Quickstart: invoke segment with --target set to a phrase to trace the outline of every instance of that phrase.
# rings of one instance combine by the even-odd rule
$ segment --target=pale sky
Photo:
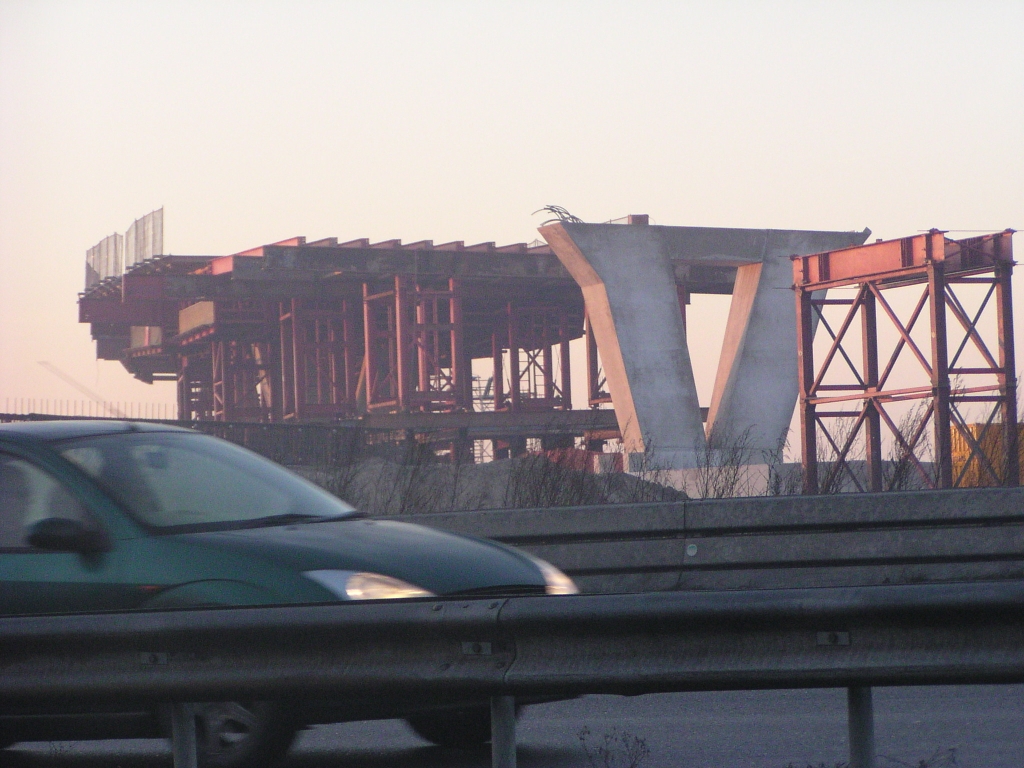
[[[154,208],[165,206],[165,251],[175,253],[224,254],[293,236],[512,243],[536,239],[539,206],[558,203],[589,222],[648,212],[658,224],[859,230],[869,226],[877,237],[899,237],[930,228],[994,231],[1024,225],[1024,2],[512,2],[116,2],[0,0],[0,410],[14,398],[82,399],[80,394],[37,363],[46,360],[114,401],[173,402],[173,386],[136,383],[117,362],[97,362],[88,326],[76,323],[86,249]],[[689,315],[694,363],[702,404],[709,401],[726,301],[698,299]],[[1024,339],[1024,287],[1015,280],[1018,337]]]

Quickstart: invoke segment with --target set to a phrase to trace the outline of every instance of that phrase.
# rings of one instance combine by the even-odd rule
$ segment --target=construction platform
[[[569,447],[577,436],[599,441],[619,436],[613,412],[572,411],[569,342],[586,335],[584,301],[578,286],[548,245],[512,245],[354,240],[340,243],[333,238],[311,242],[299,237],[227,256],[157,255],[124,267],[105,277],[97,271],[79,300],[80,321],[90,323],[100,359],[119,360],[132,375],[145,382],[176,381],[180,419],[194,421],[304,422],[387,421],[389,429],[423,432],[455,430],[470,439],[493,439],[496,456],[521,451],[525,437],[539,437],[547,447]],[[588,367],[592,407],[608,401],[595,360]],[[484,360],[484,375],[473,376],[473,360]]]
[[[707,450],[704,422],[719,432],[752,433],[754,449],[773,449],[796,404],[796,326],[791,292],[790,256],[863,243],[869,232],[834,232],[657,226],[643,214],[604,224],[585,224],[561,209],[549,207],[559,218],[540,227],[544,241],[511,245],[353,240],[294,238],[226,256],[163,255],[163,209],[135,221],[124,236],[113,234],[88,251],[85,290],[79,299],[80,320],[91,324],[99,359],[119,360],[140,381],[175,380],[180,420],[255,423],[334,423],[387,416],[398,431],[437,436],[420,423],[427,417],[446,436],[452,458],[478,452],[480,440],[490,440],[494,458],[522,453],[532,437],[540,448],[602,447],[615,438],[637,467],[685,468],[699,466]],[[698,405],[686,336],[686,306],[692,293],[734,295],[710,407]],[[586,397],[573,412],[571,342],[583,337]],[[478,425],[461,424],[456,415],[490,413],[484,438]],[[574,415],[599,410],[602,416]]]

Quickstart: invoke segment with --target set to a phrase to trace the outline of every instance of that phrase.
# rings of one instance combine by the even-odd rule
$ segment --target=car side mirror
[[[87,527],[79,520],[55,517],[40,520],[29,526],[27,540],[32,547],[52,551],[89,553],[110,550],[110,543],[105,533],[97,529]]]

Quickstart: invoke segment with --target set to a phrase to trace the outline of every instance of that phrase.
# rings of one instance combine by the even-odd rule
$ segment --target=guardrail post
[[[189,703],[175,702],[172,706],[171,712],[172,730],[172,752],[174,768],[198,768],[197,755],[197,739],[194,706]]]
[[[875,742],[874,737],[872,691],[871,687],[864,686],[847,688],[848,700],[848,719],[850,762],[850,768],[875,768]]]
[[[516,738],[515,729],[516,725],[514,696],[495,696],[491,698],[492,768],[516,768]]]

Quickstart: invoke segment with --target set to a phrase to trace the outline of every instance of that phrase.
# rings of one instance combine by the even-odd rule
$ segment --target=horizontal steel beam
[[[465,697],[544,695],[564,696],[598,692],[628,694],[671,691],[923,684],[1024,682],[1024,582],[993,582],[827,589],[609,595],[489,600],[448,600],[0,618],[0,698],[6,702],[207,700],[226,698],[339,697],[381,695],[409,701],[431,694]]]
[[[242,422],[157,420],[163,423],[186,427],[248,445],[244,438],[236,440],[239,435],[266,435],[287,440],[313,435],[322,436],[327,439],[361,431],[370,432],[387,432],[410,431],[419,435],[446,435],[463,429],[469,439],[488,439],[512,436],[535,437],[555,435],[583,435],[590,432],[619,433],[614,410],[556,410],[541,412],[500,412],[486,411],[446,413],[413,412],[407,413],[367,413],[355,419],[326,422]],[[49,414],[0,414],[0,420],[25,421],[73,420],[84,418],[79,416],[56,416]],[[301,463],[286,459],[284,463]],[[252,449],[259,451],[261,445]]]
[[[432,413],[410,413],[398,414],[370,413],[351,423],[366,429],[377,430],[391,430],[408,429],[425,432],[433,432],[454,429],[467,429],[470,437],[479,439],[488,436],[504,436],[518,433],[527,436],[570,433],[581,434],[585,431],[618,429],[614,410],[570,410],[566,411],[547,411],[538,413],[474,412],[436,414]]]
[[[517,435],[532,437],[567,434],[580,435],[590,431],[618,431],[614,410],[556,410],[540,412],[500,412],[487,411],[444,413],[415,412],[405,413],[368,413],[356,419],[322,423],[281,423],[267,424],[247,422],[189,422],[186,426],[230,439],[232,434],[244,432],[286,435],[293,434],[341,433],[347,430],[362,430],[373,432],[411,431],[418,434],[449,433],[458,430],[466,430],[466,437],[473,439],[498,438]]]

